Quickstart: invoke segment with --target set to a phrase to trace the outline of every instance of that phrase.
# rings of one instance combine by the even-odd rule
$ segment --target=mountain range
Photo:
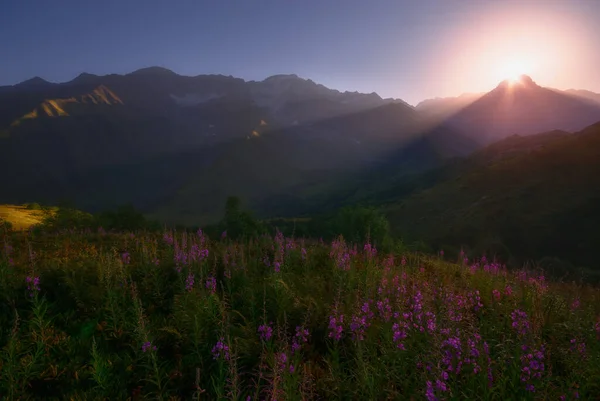
[[[51,83],[37,77],[13,86],[0,87],[0,166],[4,183],[0,189],[0,203],[40,202],[54,204],[66,199],[83,209],[94,211],[130,202],[149,215],[169,223],[204,224],[219,220],[226,196],[238,195],[262,217],[303,213],[340,191],[342,186],[370,177],[369,185],[386,187],[391,178],[398,182],[468,156],[491,143],[516,134],[529,135],[552,130],[576,131],[600,120],[600,101],[596,101],[592,92],[554,90],[538,86],[527,76],[516,84],[502,83],[489,93],[426,101],[414,107],[399,99],[384,99],[374,93],[340,92],[295,75],[277,75],[258,82],[220,75],[182,76],[164,68],[149,67],[128,74],[99,76],[85,73],[66,83]]]
[[[371,193],[370,198],[380,204],[384,204],[393,228],[406,237],[440,246],[449,245],[457,247],[470,245],[482,252],[493,250],[506,260],[511,257],[523,259],[554,256],[582,266],[597,267],[600,261],[597,249],[600,238],[597,228],[600,223],[600,122],[574,133],[556,131],[530,136],[511,136],[476,152],[468,157],[431,171],[427,175],[414,179],[409,191],[395,192],[399,186],[389,186],[387,192]]]

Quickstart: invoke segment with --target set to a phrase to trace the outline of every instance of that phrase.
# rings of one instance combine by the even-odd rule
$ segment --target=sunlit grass
[[[33,225],[41,223],[43,219],[43,212],[40,210],[30,210],[25,207],[27,206],[7,205],[0,205],[0,219],[10,222],[15,230],[25,230]]]

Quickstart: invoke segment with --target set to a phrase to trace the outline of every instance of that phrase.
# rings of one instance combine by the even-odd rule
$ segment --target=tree
[[[380,247],[386,245],[390,239],[390,230],[389,223],[385,216],[376,209],[372,208],[357,206],[351,206],[340,209],[333,218],[331,229],[334,235],[342,235],[349,241],[359,243],[364,243],[369,240],[374,244]]]
[[[225,206],[225,214],[221,224],[223,230],[227,231],[227,236],[234,239],[242,238],[257,235],[265,231],[259,221],[255,219],[249,211],[242,210],[241,206],[242,204],[240,198],[231,195],[227,200]]]

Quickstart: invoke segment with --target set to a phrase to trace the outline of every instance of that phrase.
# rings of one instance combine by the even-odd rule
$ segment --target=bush
[[[234,239],[247,238],[265,233],[267,228],[260,222],[248,211],[242,210],[241,201],[238,197],[231,196],[227,199],[225,207],[225,214],[221,222],[217,227],[221,232],[226,231],[227,233],[227,237]]]
[[[3,231],[11,231],[13,228],[12,223],[11,223],[7,221],[2,218],[0,218],[0,232]]]
[[[68,207],[59,207],[53,214],[47,213],[44,218],[41,224],[41,229],[59,230],[64,229],[78,229],[91,228],[95,226],[95,220],[93,215],[88,213],[84,212]]]
[[[113,211],[106,211],[95,215],[96,225],[105,229],[110,229],[131,231],[140,230],[156,230],[161,228],[159,223],[147,220],[143,214],[135,209],[132,204],[122,206]]]
[[[345,207],[339,210],[335,215],[332,220],[330,229],[333,235],[342,235],[347,241],[358,243],[365,243],[369,241],[379,247],[383,247],[390,244],[390,232],[389,223],[385,216],[376,209],[358,206],[352,207]]]
[[[42,210],[42,206],[38,203],[29,203],[24,205],[27,210]]]
[[[98,229],[100,226],[107,230],[134,231],[139,230],[157,230],[161,229],[160,223],[147,220],[143,214],[139,212],[131,205],[125,205],[118,208],[114,211],[105,211],[94,215],[86,212],[80,211],[68,206],[59,207],[53,212],[48,209],[44,209],[45,216],[41,225],[40,229],[58,230],[63,229]]]

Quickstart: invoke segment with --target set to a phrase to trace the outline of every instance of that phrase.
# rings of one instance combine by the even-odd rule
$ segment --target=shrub
[[[380,247],[385,246],[390,244],[390,232],[389,223],[385,216],[380,212],[373,208],[356,206],[352,207],[345,207],[339,210],[333,218],[331,222],[330,232],[341,235],[350,242],[364,243],[370,241]]]
[[[0,218],[0,231],[11,231],[13,228],[12,223],[2,218]]]
[[[250,211],[242,210],[241,201],[238,197],[231,196],[226,200],[225,210],[225,214],[221,222],[218,226],[221,232],[225,231],[227,232],[227,236],[233,239],[244,238],[259,235],[266,232],[265,226],[254,217]]]
[[[153,230],[160,229],[160,225],[159,223],[147,220],[143,214],[135,209],[133,205],[130,204],[121,206],[114,211],[105,211],[95,216],[96,224],[98,226],[106,229],[125,230],[129,231],[142,230]]]
[[[24,205],[27,210],[42,210],[42,206],[38,203],[29,203]]]

